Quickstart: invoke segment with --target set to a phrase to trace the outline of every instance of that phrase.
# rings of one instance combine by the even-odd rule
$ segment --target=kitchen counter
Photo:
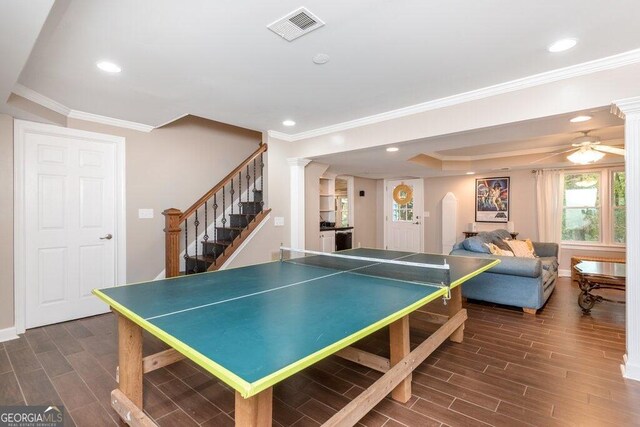
[[[336,231],[351,230],[355,227],[351,226],[347,226],[349,227],[320,227],[320,231]]]

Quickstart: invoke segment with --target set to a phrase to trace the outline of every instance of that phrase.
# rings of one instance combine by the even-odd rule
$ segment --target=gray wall
[[[0,330],[14,325],[13,267],[13,118],[7,115],[0,114]]]
[[[377,248],[377,235],[378,231],[377,222],[377,181],[372,179],[354,177],[354,217],[355,231],[353,243],[354,247],[362,247]],[[358,193],[365,190],[365,196],[361,197]]]
[[[425,195],[424,199],[425,211],[430,212],[430,217],[425,219],[425,252],[441,253],[442,229],[442,199],[448,192],[452,192],[458,200],[457,215],[457,240],[461,241],[464,237],[461,232],[466,231],[468,224],[475,221],[475,176],[456,176],[452,177],[429,178],[424,180]],[[519,238],[530,238],[535,241],[537,236],[535,190],[535,179],[529,170],[520,170],[494,175],[486,174],[477,176],[483,178],[494,176],[510,176],[511,192],[510,220],[514,222],[515,231],[519,232]],[[506,224],[478,223],[479,230],[491,230],[499,228],[506,228]]]
[[[260,133],[192,116],[188,116],[164,127],[147,133],[72,119],[68,120],[67,127],[126,137],[127,279],[129,283],[154,279],[164,268],[164,218],[161,213],[165,209],[173,207],[183,210],[187,208],[257,148],[262,138]],[[13,220],[13,184],[12,180],[13,166],[13,119],[8,116],[0,116],[0,237],[0,329],[11,327],[13,323],[13,244],[12,240]],[[138,219],[139,208],[154,208],[154,219]]]

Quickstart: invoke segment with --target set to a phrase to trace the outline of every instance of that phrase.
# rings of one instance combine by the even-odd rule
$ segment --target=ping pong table
[[[411,396],[411,373],[446,339],[462,342],[466,310],[462,309],[460,284],[497,264],[497,260],[359,248],[328,255],[308,251],[295,255],[283,249],[281,260],[239,268],[179,277],[94,291],[95,295],[107,303],[117,315],[119,353],[118,388],[112,392],[112,405],[123,421],[133,426],[156,425],[143,411],[143,374],[187,357],[235,390],[235,426],[266,426],[272,424],[272,388],[281,381],[332,354],[385,373],[382,377],[328,421],[325,425],[354,425],[390,392],[393,399],[406,403]],[[411,352],[409,342],[409,314],[428,303],[441,298],[448,304],[448,316],[432,315],[440,327]],[[355,348],[350,345],[385,326],[389,326],[390,359]],[[143,358],[141,334],[144,329],[167,344],[170,349]]]

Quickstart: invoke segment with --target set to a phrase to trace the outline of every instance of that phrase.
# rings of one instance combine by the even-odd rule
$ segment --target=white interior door
[[[87,133],[45,125],[37,125],[38,131],[23,131],[22,136],[23,186],[24,233],[23,252],[25,327],[30,328],[106,312],[109,308],[91,293],[92,289],[115,286],[117,278],[117,252],[120,235],[118,227],[119,201],[117,162],[118,158],[116,144],[87,138]]]
[[[386,181],[385,202],[385,249],[415,252],[423,252],[423,225],[424,195],[422,179],[407,179],[405,180],[392,180]]]

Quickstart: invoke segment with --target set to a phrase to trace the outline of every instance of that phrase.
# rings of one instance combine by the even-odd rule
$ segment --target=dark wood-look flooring
[[[386,399],[362,420],[362,425],[371,427],[489,425],[503,426],[526,425],[551,426],[590,425],[640,425],[640,383],[622,380],[619,367],[625,349],[624,305],[598,304],[590,316],[583,316],[576,302],[578,290],[568,279],[561,279],[555,292],[544,309],[535,318],[515,309],[470,302],[466,304],[470,316],[463,344],[446,343],[413,374],[413,398],[405,405]],[[0,405],[23,404],[63,404],[72,417],[67,417],[67,425],[89,426],[116,425],[117,416],[110,407],[109,392],[116,387],[115,370],[117,359],[115,318],[110,314],[30,330],[20,339],[0,344]],[[162,426],[233,426],[234,395],[231,390],[191,363],[181,362],[145,375],[145,410]],[[331,357],[276,386],[274,404],[275,426],[318,426],[381,375],[336,357]],[[380,332],[361,343],[362,348],[382,354],[387,353],[386,332]],[[412,338],[417,340],[427,334],[418,314],[412,321]],[[145,336],[145,354],[161,350],[164,346],[152,337]]]

